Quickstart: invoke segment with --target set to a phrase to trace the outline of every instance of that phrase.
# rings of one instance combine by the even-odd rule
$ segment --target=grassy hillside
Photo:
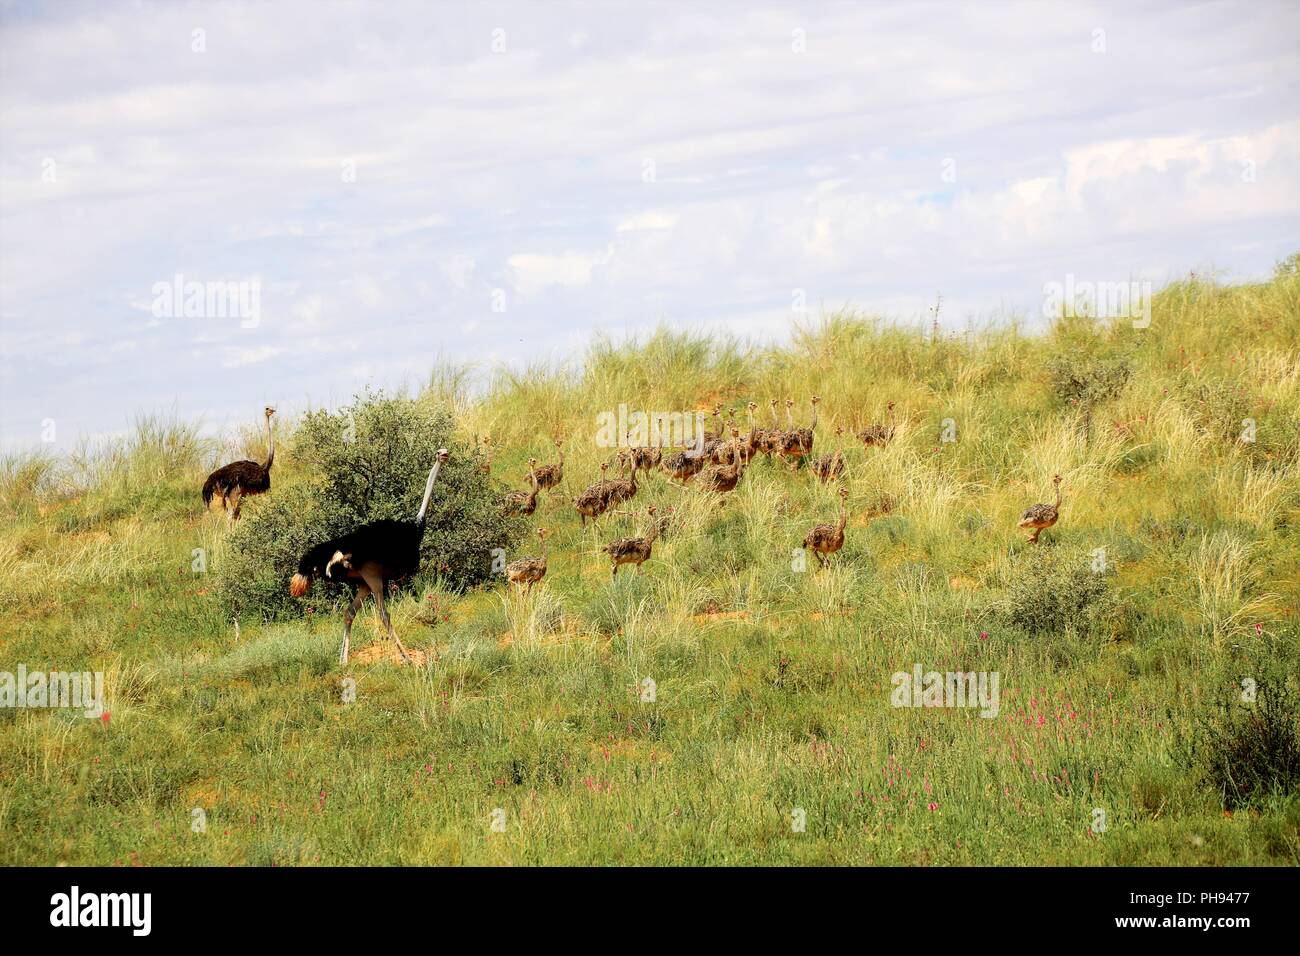
[[[1266,688],[1296,680],[1300,571],[1300,277],[1281,273],[1272,283],[1226,288],[1196,277],[1159,292],[1149,329],[1064,319],[1043,337],[1004,328],[948,340],[843,314],[801,330],[780,350],[664,332],[632,347],[596,342],[575,366],[498,374],[484,396],[469,397],[464,369],[439,367],[418,402],[454,412],[464,449],[485,432],[499,449],[492,470],[522,489],[528,455],[553,461],[552,435],[564,440],[568,494],[593,481],[612,450],[595,445],[596,414],[618,408],[683,410],[791,397],[802,420],[811,394],[823,396],[816,451],[832,449],[843,424],[850,512],[846,546],[823,572],[796,570],[794,551],[811,525],[835,518],[836,489],[759,458],[727,501],[653,477],[632,504],[676,508],[644,574],[611,576],[599,546],[640,526],[635,518],[611,515],[584,531],[567,499],[546,495],[529,525],[550,528],[550,573],[526,601],[498,585],[455,595],[430,580],[392,605],[398,634],[430,657],[423,667],[399,666],[369,604],[353,631],[353,662],[337,666],[340,614],[320,600],[300,619],[232,621],[215,587],[229,536],[222,516],[203,513],[197,492],[208,469],[235,454],[263,457],[257,427],[220,449],[183,423],[146,419],[130,439],[63,460],[8,458],[0,475],[0,580],[9,610],[0,620],[0,669],[104,670],[110,715],[99,721],[68,712],[0,709],[0,862],[94,864],[534,863],[1293,864],[1300,860],[1300,797],[1282,787],[1227,795],[1214,757],[1243,772],[1295,739],[1295,706],[1274,695],[1271,725],[1242,703],[1215,717],[1248,678]],[[928,670],[998,672],[1001,713],[891,707],[894,673]],[[1053,474],[1063,475],[1062,519],[1032,547],[1015,525],[1026,506],[1049,499]],[[899,433],[887,448],[865,449],[850,438],[896,401]],[[311,476],[306,464],[280,452],[272,498]],[[193,549],[205,549],[207,572],[192,571]],[[205,810],[207,832],[192,831],[193,809]],[[655,682],[654,702],[639,699],[645,677]],[[355,680],[356,702],[343,703],[344,679]],[[248,500],[246,522],[269,502]]]

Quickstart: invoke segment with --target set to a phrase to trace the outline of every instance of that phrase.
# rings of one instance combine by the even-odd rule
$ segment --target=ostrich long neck
[[[427,507],[430,500],[433,488],[441,467],[442,463],[441,459],[437,459],[429,474],[421,506],[415,520],[417,524],[422,526],[425,523]]]
[[[266,461],[263,467],[265,471],[269,471],[272,466],[274,458],[274,434],[269,415],[266,419],[266,427],[268,435],[268,452]]]
[[[1061,500],[1060,483],[1058,482],[1055,486],[1055,499],[1054,508],[1060,509]]]
[[[836,528],[836,532],[837,536],[843,533],[847,522],[847,509],[846,505],[842,500],[839,519]]]
[[[812,411],[812,417],[811,419],[810,430],[815,429],[818,418],[818,408],[816,404],[813,404]]]

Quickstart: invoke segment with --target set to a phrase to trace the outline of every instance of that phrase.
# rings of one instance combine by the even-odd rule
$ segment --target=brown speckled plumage
[[[692,455],[685,450],[663,459],[662,467],[672,480],[685,484],[703,469],[708,460],[704,454]]]
[[[1058,473],[1053,479],[1055,490],[1055,500],[1052,505],[1041,503],[1033,505],[1024,512],[1018,526],[1023,529],[1030,529],[1029,542],[1037,544],[1041,531],[1056,524],[1059,518],[1059,509],[1061,502],[1060,486],[1062,479]]]
[[[587,518],[596,519],[610,507],[609,488],[612,482],[603,478],[608,466],[607,462],[600,465],[602,479],[591,485],[573,499],[574,506],[582,518],[582,523],[584,527]]]
[[[813,449],[818,413],[817,407],[821,398],[815,394],[811,399],[812,413],[810,425],[804,428],[794,427],[792,415],[793,400],[786,399],[787,415],[791,427],[782,436],[780,454],[783,458],[793,459],[792,465],[796,467],[799,460],[810,455]]]
[[[699,485],[707,490],[719,493],[726,493],[734,490],[743,474],[743,466],[740,459],[738,430],[732,427],[732,441],[727,444],[732,453],[732,462],[727,465],[715,465],[701,472],[698,481]]]
[[[529,476],[532,486],[531,492],[512,491],[506,494],[503,499],[503,511],[508,516],[529,516],[533,514],[536,508],[539,485],[536,475],[536,458],[529,458],[530,472]]]
[[[819,562],[819,566],[825,566],[825,555],[832,554],[841,549],[845,540],[845,529],[847,521],[847,509],[846,505],[847,489],[840,487],[839,492],[841,503],[839,520],[836,525],[822,524],[816,526],[805,536],[802,547],[813,552]]]
[[[869,425],[857,433],[856,437],[867,447],[883,447],[889,444],[895,433],[894,411],[895,403],[891,400],[887,406],[887,421],[883,424],[878,423]]]
[[[834,453],[830,453],[810,459],[810,470],[824,483],[828,483],[841,477],[844,470],[844,459],[842,449],[837,449]],[[836,426],[836,436],[842,436],[844,430],[842,426]]]
[[[616,577],[619,567],[624,564],[633,564],[640,574],[641,565],[651,557],[653,544],[660,531],[660,520],[656,518],[656,508],[652,505],[648,510],[650,528],[644,537],[630,537],[616,540],[601,550],[610,555],[612,563],[612,577]]]
[[[539,488],[547,490],[557,487],[563,479],[564,456],[562,444],[557,438],[555,442],[559,458],[558,462],[544,465],[535,469],[536,478]]]
[[[538,534],[541,544],[541,556],[535,557],[523,558],[510,563],[505,568],[505,574],[509,583],[526,587],[526,591],[530,594],[532,586],[543,578],[547,571],[547,561],[546,542],[547,530],[539,527]]]

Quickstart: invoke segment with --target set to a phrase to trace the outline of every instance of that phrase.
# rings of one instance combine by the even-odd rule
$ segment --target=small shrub
[[[1270,797],[1291,793],[1300,781],[1300,702],[1281,676],[1259,677],[1254,703],[1243,702],[1239,688],[1218,700],[1210,713],[1200,720],[1189,755],[1189,762],[1199,769],[1202,779],[1220,794],[1226,809],[1257,806]]]
[[[50,455],[41,452],[8,453],[0,457],[0,513],[16,516],[21,513],[34,513],[41,504],[52,496],[57,486],[56,460]]]
[[[1300,252],[1296,252],[1275,264],[1274,277],[1278,279],[1293,278],[1300,277]]]
[[[1255,402],[1243,383],[1225,378],[1199,377],[1190,372],[1185,372],[1180,377],[1179,383],[1183,396],[1184,403],[1188,406],[1203,431],[1217,438],[1236,443],[1242,433],[1244,420],[1251,417]]]
[[[1133,364],[1126,358],[1120,357],[1087,359],[1069,355],[1059,355],[1048,362],[1047,369],[1053,391],[1064,404],[1076,404],[1086,410],[1091,410],[1103,402],[1118,396],[1127,384],[1133,372]]]
[[[1008,582],[1003,590],[1000,610],[1009,624],[1029,634],[1086,633],[1093,630],[1114,608],[1115,602],[1109,586],[1107,573],[1093,571],[1090,555],[1086,552],[1039,546],[1025,550],[1013,563]]]
[[[503,519],[499,506],[500,489],[478,472],[471,451],[453,441],[454,423],[451,414],[410,401],[367,392],[339,412],[311,412],[293,436],[290,454],[307,465],[308,479],[284,488],[275,487],[255,513],[244,517],[228,540],[230,549],[219,571],[220,596],[234,615],[253,613],[268,619],[298,613],[321,598],[294,599],[287,592],[287,582],[308,547],[345,533],[366,522],[384,518],[412,520],[418,510],[428,472],[439,447],[449,447],[452,456],[441,472],[430,503],[422,553],[422,569],[413,584],[418,588],[437,578],[443,588],[459,591],[492,580],[492,549],[510,550],[522,529],[522,521]],[[338,597],[344,589],[318,582],[328,596]]]

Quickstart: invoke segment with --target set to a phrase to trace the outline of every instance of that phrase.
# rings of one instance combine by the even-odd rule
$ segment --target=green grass
[[[623,516],[584,530],[564,498],[545,494],[532,523],[550,528],[550,573],[526,600],[497,587],[456,595],[430,587],[393,603],[394,624],[408,645],[437,655],[424,669],[394,664],[369,605],[353,632],[354,663],[338,668],[339,609],[319,604],[301,621],[234,626],[214,587],[227,533],[221,516],[202,513],[197,489],[214,463],[262,452],[255,428],[220,450],[185,423],[148,418],[128,438],[61,461],[29,454],[0,461],[0,580],[10,605],[0,622],[0,668],[104,671],[109,721],[60,712],[0,709],[0,862],[11,864],[1290,864],[1300,861],[1300,796],[1278,791],[1235,813],[1186,762],[1187,742],[1222,690],[1272,666],[1295,677],[1300,583],[1300,278],[1283,274],[1270,283],[1226,288],[1193,278],[1159,292],[1150,329],[1065,320],[1041,337],[1002,327],[954,343],[847,314],[799,330],[784,350],[664,331],[625,347],[599,341],[574,364],[499,373],[473,398],[464,368],[434,363],[424,400],[454,409],[465,441],[489,433],[497,450],[492,471],[522,488],[527,456],[553,460],[552,436],[565,441],[568,495],[592,481],[611,450],[595,447],[596,414],[619,406],[666,411],[759,403],[765,424],[768,398],[823,396],[818,452],[898,404],[899,434],[885,450],[845,443],[851,512],[846,547],[823,573],[793,571],[794,550],[811,524],[834,518],[834,489],[760,459],[726,502],[652,478],[632,504],[676,507],[671,529],[642,573],[611,579],[600,545],[638,526]],[[891,707],[891,676],[920,662],[926,670],[997,671],[1002,713]],[[1052,474],[1064,475],[1062,519],[1033,551],[1014,525],[1025,506],[1048,498]],[[273,496],[309,477],[308,465],[280,452]],[[1235,441],[1243,417],[1256,421],[1255,443]],[[191,571],[193,549],[206,550],[208,574]],[[1107,565],[1100,583],[1088,565],[1100,547]],[[207,832],[191,831],[194,809],[206,812]],[[645,677],[655,681],[655,701],[639,699]],[[959,441],[938,440],[948,418]]]

